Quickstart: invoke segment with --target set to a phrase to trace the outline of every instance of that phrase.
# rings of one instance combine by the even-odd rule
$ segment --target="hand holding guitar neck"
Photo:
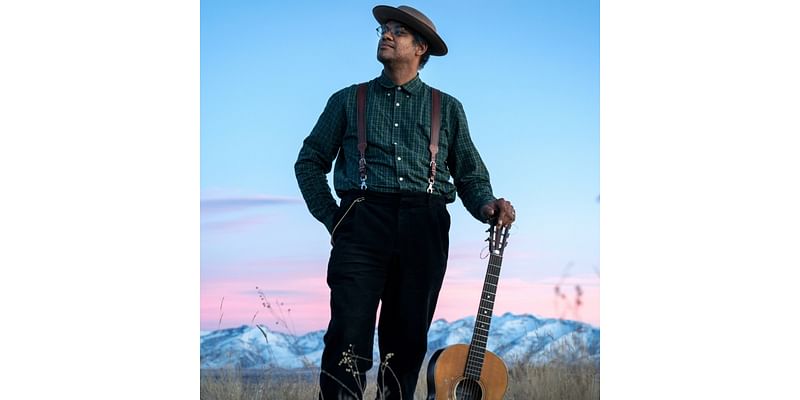
[[[488,203],[481,208],[481,213],[490,224],[501,226],[510,226],[514,222],[516,217],[515,210],[510,201],[505,200],[504,198],[499,198],[501,199],[494,200]]]

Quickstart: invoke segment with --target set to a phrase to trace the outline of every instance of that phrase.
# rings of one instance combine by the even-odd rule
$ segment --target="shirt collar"
[[[400,86],[402,89],[410,94],[415,95],[419,93],[423,89],[424,85],[419,76],[419,74],[417,74],[414,79],[408,82],[404,85]],[[380,85],[386,89],[393,89],[397,87],[391,79],[382,71],[381,75],[377,78]]]

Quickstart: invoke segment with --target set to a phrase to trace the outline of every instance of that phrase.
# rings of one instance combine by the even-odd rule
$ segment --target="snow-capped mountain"
[[[581,322],[555,319],[541,319],[528,314],[519,315],[507,314],[493,317],[486,349],[497,354],[507,362],[520,361],[538,364],[555,360],[572,361],[583,359],[600,360],[599,329]],[[219,368],[235,366],[243,368],[265,368],[272,367],[289,369],[319,366],[323,348],[324,329],[298,336],[271,331],[263,326],[243,326],[236,328],[201,332],[200,337],[201,368]],[[475,317],[469,317],[452,322],[441,320],[433,321],[428,336],[429,352],[457,343],[470,343]],[[379,360],[378,341],[376,336],[372,359]]]

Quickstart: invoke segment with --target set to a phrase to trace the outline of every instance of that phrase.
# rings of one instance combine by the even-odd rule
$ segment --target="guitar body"
[[[501,400],[506,392],[508,381],[507,367],[502,360],[492,352],[486,351],[479,381],[475,383],[464,376],[468,356],[469,346],[465,344],[456,344],[436,351],[429,362],[427,375],[428,383],[428,395],[427,400]]]

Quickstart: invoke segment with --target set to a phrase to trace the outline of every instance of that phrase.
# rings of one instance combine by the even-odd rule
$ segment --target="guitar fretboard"
[[[491,322],[492,312],[494,304],[502,259],[502,256],[495,254],[491,254],[484,282],[484,284],[472,338],[469,348],[465,370],[465,376],[476,380],[480,378]]]

